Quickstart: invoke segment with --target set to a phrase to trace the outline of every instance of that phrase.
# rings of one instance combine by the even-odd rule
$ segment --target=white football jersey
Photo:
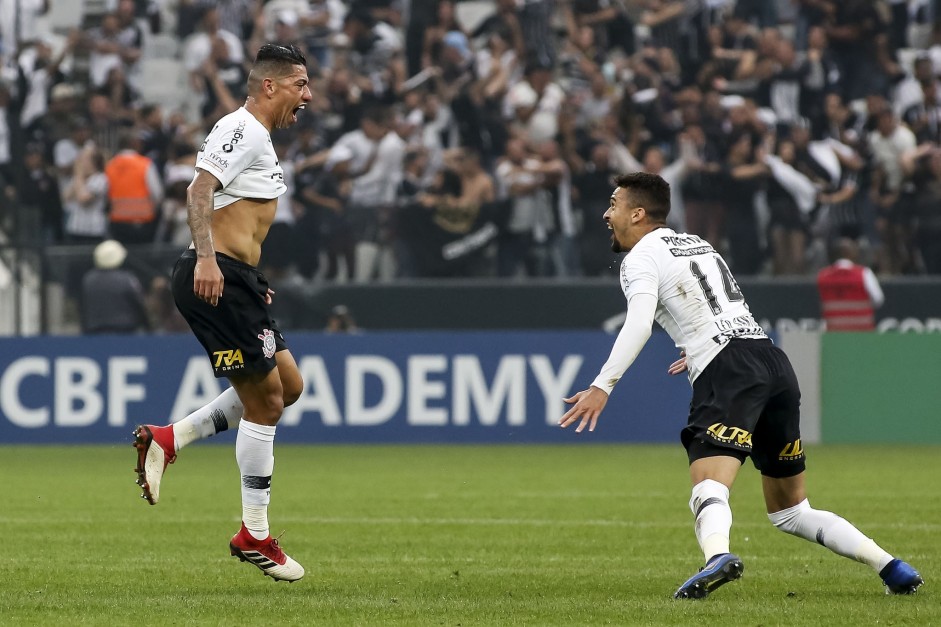
[[[621,262],[620,281],[628,304],[633,295],[652,294],[658,299],[655,319],[672,338],[677,347],[685,351],[690,382],[694,380],[732,338],[768,338],[751,314],[740,289],[723,259],[708,242],[696,235],[676,232],[669,228],[658,228],[645,235]]]
[[[212,174],[221,182],[222,188],[214,194],[214,209],[218,210],[242,198],[273,199],[283,194],[286,188],[283,178],[283,172],[273,146],[268,130],[243,106],[217,121],[199,150],[196,167]]]

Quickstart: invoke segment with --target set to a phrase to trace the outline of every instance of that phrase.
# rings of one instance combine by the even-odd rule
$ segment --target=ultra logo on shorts
[[[745,448],[752,448],[752,434],[746,430],[736,427],[729,427],[720,423],[715,423],[707,429],[708,433],[716,440],[727,443],[736,444]]]
[[[244,361],[242,353],[240,349],[217,351],[213,352],[214,361],[213,364],[214,368],[223,371],[230,371],[239,369],[244,366]]]
[[[779,460],[794,460],[803,457],[803,452],[800,438],[786,445],[779,454]]]

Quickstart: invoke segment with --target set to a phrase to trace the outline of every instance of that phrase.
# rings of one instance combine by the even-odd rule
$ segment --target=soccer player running
[[[264,240],[275,215],[277,198],[287,190],[270,135],[272,129],[290,127],[311,97],[305,58],[296,47],[265,44],[259,50],[247,81],[248,96],[244,106],[218,120],[197,155],[196,174],[187,191],[187,211],[194,244],[179,258],[172,273],[172,290],[176,305],[205,349],[217,377],[227,377],[232,385],[213,401],[171,426],[140,425],[135,431],[138,483],[143,489],[142,497],[152,504],[159,502],[161,479],[168,463],[174,462],[178,451],[188,444],[237,425],[236,456],[241,476],[242,528],[230,541],[231,554],[251,563],[276,580],[297,581],[304,576],[304,568],[285,553],[270,535],[267,514],[274,461],[273,449],[276,427],[284,408],[297,400],[303,388],[300,373],[269,310],[272,294],[266,278],[256,269]]]
[[[741,577],[744,567],[741,559],[730,551],[731,510],[729,504],[730,489],[742,464],[749,456],[760,472],[769,521],[778,529],[824,546],[838,554],[867,564],[877,572],[891,594],[913,594],[924,580],[909,564],[890,555],[846,520],[830,512],[812,508],[805,494],[805,456],[800,442],[799,421],[800,393],[796,376],[785,353],[775,346],[756,322],[726,264],[710,244],[696,235],[677,233],[665,225],[670,208],[670,187],[662,178],[645,172],[619,176],[604,219],[611,231],[614,252],[627,252],[620,269],[620,282],[628,303],[626,320],[607,360],[591,387],[564,400],[573,405],[558,421],[563,428],[578,422],[575,432],[593,431],[612,390],[647,341],[654,319],[665,329],[681,350],[681,357],[668,368],[670,375],[687,371],[694,391],[687,424],[680,436],[689,458],[692,493],[689,505],[695,518],[694,530],[705,557],[705,566],[677,589],[674,598],[703,598],[721,585]]]

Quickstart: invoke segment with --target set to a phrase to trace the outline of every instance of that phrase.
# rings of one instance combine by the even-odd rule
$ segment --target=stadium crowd
[[[718,243],[736,275],[809,275],[825,264],[827,244],[839,237],[856,239],[879,275],[941,273],[941,2],[937,0],[513,0],[454,2],[450,0],[115,0],[83,16],[83,27],[48,39],[37,26],[52,0],[0,0],[16,9],[0,22],[0,229],[8,236],[55,244],[93,244],[112,237],[131,248],[157,243],[189,244],[185,202],[199,144],[218,119],[244,102],[247,64],[263,41],[297,44],[306,51],[314,99],[293,128],[272,134],[288,187],[263,251],[262,268],[271,278],[317,281],[459,276],[593,276],[617,272],[602,218],[617,173],[642,169],[662,175],[673,187],[672,225]],[[144,62],[150,41],[159,36],[177,43],[170,52],[186,75],[187,97],[182,103],[156,98]]]

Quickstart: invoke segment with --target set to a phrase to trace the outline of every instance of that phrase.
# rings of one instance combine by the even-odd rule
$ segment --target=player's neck
[[[243,107],[251,114],[267,129],[269,133],[272,131],[274,125],[270,118],[271,117],[253,96],[248,96]]]

